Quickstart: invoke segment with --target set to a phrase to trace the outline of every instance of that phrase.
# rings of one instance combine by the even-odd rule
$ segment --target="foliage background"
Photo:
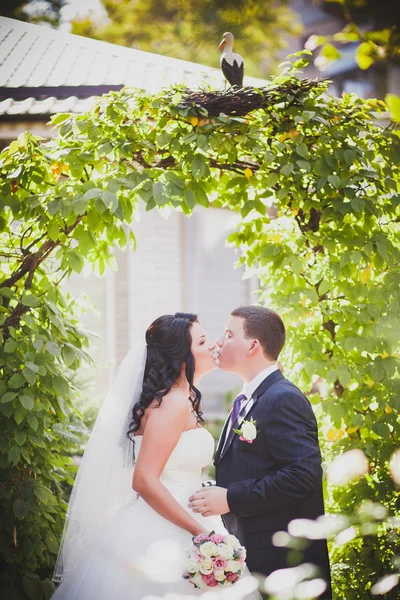
[[[388,462],[399,441],[399,204],[399,130],[392,124],[379,125],[376,121],[384,107],[383,102],[346,95],[340,100],[327,95],[324,81],[310,88],[298,79],[298,72],[307,62],[299,57],[280,75],[271,79],[274,101],[242,118],[223,115],[209,120],[184,104],[184,89],[175,89],[153,97],[131,89],[101,97],[90,113],[82,115],[59,114],[53,119],[60,136],[46,143],[28,133],[13,142],[0,156],[1,197],[0,204],[2,278],[0,282],[1,371],[0,424],[3,435],[0,448],[1,500],[0,536],[1,560],[0,583],[9,598],[49,598],[52,587],[50,580],[61,534],[67,497],[77,468],[72,457],[81,444],[85,430],[79,405],[82,394],[75,376],[83,361],[90,361],[87,335],[79,328],[79,306],[59,289],[61,280],[87,263],[101,276],[114,262],[112,245],[136,244],[129,225],[140,200],[148,210],[168,206],[189,215],[197,204],[227,207],[241,216],[242,222],[229,241],[241,250],[240,262],[257,273],[262,285],[257,300],[277,309],[288,326],[288,341],[283,362],[294,367],[286,374],[305,390],[320,378],[326,381],[325,392],[311,397],[317,417],[326,461],[350,448],[363,448],[370,462],[370,472],[360,481],[338,490],[325,488],[328,510],[348,514],[365,499],[383,505],[389,516],[398,515],[399,492],[389,474]],[[361,530],[347,544],[331,545],[337,599],[365,598],[376,579],[399,568],[393,563],[397,544],[382,529],[366,537]]]

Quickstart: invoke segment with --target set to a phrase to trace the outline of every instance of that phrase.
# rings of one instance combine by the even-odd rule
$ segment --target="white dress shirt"
[[[242,400],[240,406],[240,413],[243,408],[248,402],[256,390],[259,386],[268,376],[274,372],[279,369],[277,362],[263,370],[257,375],[249,382],[244,383],[241,393],[245,395],[246,399]],[[228,436],[231,429],[228,425],[226,432],[224,444],[225,445]],[[228,418],[230,420],[230,412]]]

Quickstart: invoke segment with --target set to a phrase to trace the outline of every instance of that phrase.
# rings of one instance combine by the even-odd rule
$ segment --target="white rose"
[[[225,571],[233,572],[234,573],[238,572],[242,569],[242,565],[238,562],[233,560],[229,560],[225,568]]]
[[[239,548],[241,544],[240,543],[236,536],[230,534],[228,535],[227,535],[225,539],[225,543],[235,549]]]
[[[198,573],[197,574],[190,578],[190,579],[198,588],[202,588],[206,587],[201,577],[201,575],[202,574]]]
[[[224,570],[215,570],[214,572],[214,576],[217,581],[224,581],[226,577]]]
[[[215,543],[210,541],[204,543],[200,545],[199,550],[201,554],[207,558],[218,555],[217,547]]]
[[[186,566],[188,573],[196,573],[198,568],[196,561],[192,560],[190,560],[187,564]]]
[[[203,574],[208,575],[212,573],[213,571],[214,566],[212,561],[210,558],[206,558],[202,563],[200,568],[200,572]]]
[[[218,554],[221,558],[228,559],[232,558],[234,551],[232,547],[228,545],[223,544],[219,544],[217,550]]]
[[[248,421],[244,421],[246,422],[243,422],[241,427],[242,435],[246,440],[250,440],[251,441],[255,439],[257,435],[257,431],[255,425]]]

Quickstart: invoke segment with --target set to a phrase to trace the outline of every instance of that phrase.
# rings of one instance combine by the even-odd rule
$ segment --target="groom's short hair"
[[[250,306],[241,306],[232,311],[231,316],[240,317],[244,319],[244,332],[246,337],[258,339],[263,349],[265,356],[270,359],[277,360],[284,345],[286,336],[284,324],[280,316],[274,310],[261,306],[252,305]]]

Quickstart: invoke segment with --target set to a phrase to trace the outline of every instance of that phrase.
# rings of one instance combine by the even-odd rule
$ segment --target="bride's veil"
[[[144,341],[139,347],[130,349],[119,367],[110,389],[99,412],[80,465],[69,502],[65,524],[53,578],[56,583],[62,581],[65,575],[71,572],[96,539],[107,520],[126,502],[136,497],[132,487],[133,455],[132,441],[126,436],[128,430],[131,408],[139,400],[142,389],[147,353],[147,347]]]

